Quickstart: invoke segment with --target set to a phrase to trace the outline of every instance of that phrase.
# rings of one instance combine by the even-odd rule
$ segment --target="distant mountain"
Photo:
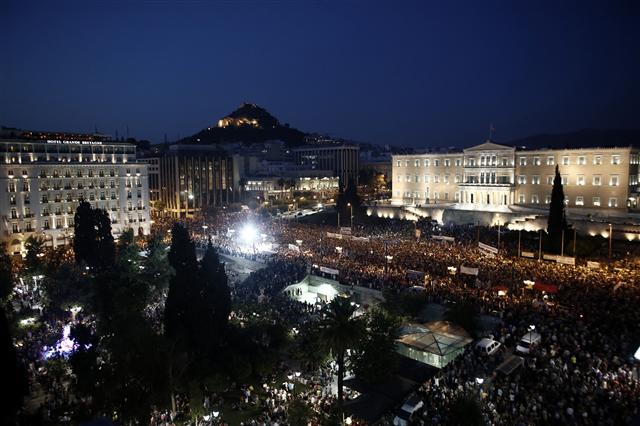
[[[270,140],[280,140],[285,142],[288,147],[303,145],[306,134],[294,128],[290,128],[288,124],[281,124],[277,118],[272,115],[265,109],[251,103],[243,103],[240,107],[228,115],[218,120],[217,126],[207,128],[189,137],[179,140],[179,144],[198,144],[209,145],[214,144],[237,143],[241,142],[247,144],[263,142]]]
[[[536,135],[511,141],[508,145],[530,149],[550,148],[561,149],[565,148],[592,147],[613,147],[640,146],[640,129],[585,129],[574,132],[561,134],[544,134]]]

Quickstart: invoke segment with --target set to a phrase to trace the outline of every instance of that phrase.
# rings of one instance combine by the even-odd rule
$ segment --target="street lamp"
[[[612,229],[612,225],[613,224],[609,223],[609,247],[608,254],[609,262],[611,262],[612,254],[612,237],[613,233]]]
[[[353,222],[352,207],[351,203],[347,203],[348,208],[349,206],[350,223],[350,227],[352,230],[353,226]]]

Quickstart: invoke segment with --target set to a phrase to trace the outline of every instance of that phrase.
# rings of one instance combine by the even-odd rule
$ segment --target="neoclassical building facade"
[[[435,204],[447,204],[468,210],[507,211],[511,206],[542,207],[549,203],[556,165],[559,167],[564,189],[566,205],[571,208],[617,211],[637,211],[640,198],[638,189],[640,152],[636,147],[522,150],[488,141],[482,144],[465,149],[460,152],[439,152],[409,155],[394,155],[392,161],[392,204],[421,206]]]

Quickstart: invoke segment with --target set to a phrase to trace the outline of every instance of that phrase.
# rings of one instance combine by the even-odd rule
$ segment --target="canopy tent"
[[[397,342],[397,351],[401,354],[410,358],[438,368],[442,368],[464,351],[464,349],[472,340],[468,333],[462,328],[445,321],[435,321],[423,325],[417,324],[408,324],[401,328],[401,335]]]

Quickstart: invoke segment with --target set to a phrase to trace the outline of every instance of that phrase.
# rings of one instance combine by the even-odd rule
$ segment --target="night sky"
[[[244,101],[257,103],[294,127],[362,141],[403,146],[468,146],[486,139],[490,122],[495,124],[497,141],[505,141],[540,133],[566,132],[586,128],[640,128],[640,9],[637,2],[522,2],[432,2],[322,2],[289,1],[187,2],[156,1],[143,3],[86,1],[82,3],[14,1],[0,1],[2,64],[0,71],[0,123],[6,126],[43,130],[92,131],[126,135],[127,125],[131,136],[162,142],[165,132],[170,140],[195,133],[238,107]]]

